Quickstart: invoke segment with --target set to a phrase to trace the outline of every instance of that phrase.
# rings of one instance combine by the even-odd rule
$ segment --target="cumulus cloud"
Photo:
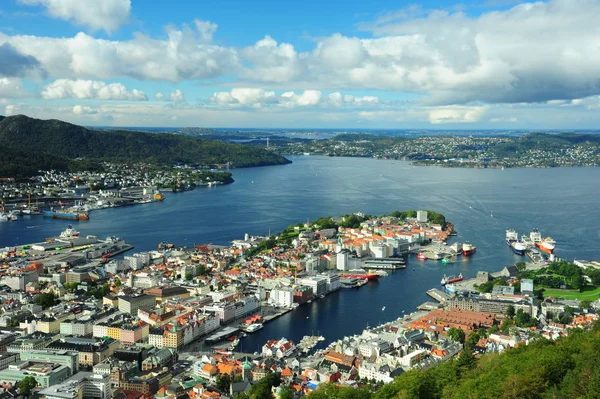
[[[169,98],[171,101],[176,102],[182,102],[185,100],[183,92],[179,89],[174,90],[176,91],[170,93]]]
[[[600,12],[600,2],[593,0],[549,0],[551,1],[520,4],[508,10],[489,12],[474,18],[460,12],[411,10],[381,19],[369,27],[376,38],[364,39],[337,34],[319,39],[313,51],[297,54],[293,46],[285,46],[268,37],[245,51],[244,56],[253,64],[245,71],[245,76],[269,82],[293,81],[303,85],[325,89],[348,88],[365,88],[419,93],[426,96],[424,102],[432,105],[461,104],[478,101],[496,103],[540,102],[589,96],[600,92],[600,82],[597,77],[597,67],[600,63],[600,52],[595,44],[600,40],[596,17]]]
[[[79,99],[113,100],[130,101],[144,101],[148,100],[147,95],[142,91],[136,89],[128,90],[122,83],[106,83],[101,81],[59,79],[45,86],[42,92],[42,97],[49,100],[70,98]]]
[[[215,23],[208,21],[204,21],[199,19],[195,19],[194,22],[196,28],[199,34],[202,41],[208,42],[212,41],[213,36],[219,26]]]
[[[0,98],[21,98],[30,96],[31,94],[26,90],[22,87],[22,83],[20,79],[10,78],[0,78]]]
[[[202,32],[184,25],[181,29],[167,28],[167,37],[163,39],[155,39],[142,34],[137,34],[129,41],[115,41],[98,39],[81,32],[70,38],[56,38],[19,35],[11,36],[0,33],[0,44],[8,43],[22,54],[36,57],[50,77],[76,79],[105,79],[128,78],[142,80],[175,81],[212,78],[234,71],[239,65],[238,52],[234,49],[203,43]]]
[[[97,114],[97,111],[90,107],[89,106],[75,105],[72,110],[73,113],[77,115],[84,115]]]
[[[276,106],[285,108],[308,107],[320,106],[325,107],[341,107],[345,106],[358,107],[368,107],[380,104],[379,98],[375,96],[370,96],[356,97],[352,95],[343,95],[339,92],[334,92],[324,95],[320,90],[306,90],[300,93],[296,93],[293,91],[288,91],[278,95],[274,91],[270,91],[260,88],[234,88],[229,91],[215,92],[209,101],[220,106],[261,108],[265,106]]]
[[[249,106],[259,108],[266,104],[276,103],[278,100],[274,92],[256,88],[235,88],[228,92],[218,92],[214,93],[210,100],[218,105],[236,105]]]
[[[291,44],[285,43],[279,43],[268,35],[253,46],[243,49],[241,54],[244,59],[252,64],[251,68],[243,70],[241,74],[243,78],[260,81],[277,83],[288,82],[299,78],[306,68],[305,62],[299,55]]]
[[[160,92],[156,92],[154,95],[155,99],[160,101],[164,99],[164,94]]]
[[[108,33],[116,31],[122,24],[126,23],[129,17],[131,9],[131,0],[37,0],[18,0],[22,5],[41,6],[45,8],[50,16],[72,22],[78,25],[87,26],[94,30],[104,30]]]
[[[0,76],[11,77],[22,77],[32,75],[44,76],[44,72],[40,65],[39,61],[34,57],[30,55],[26,55],[21,53],[9,43],[0,44]]]
[[[450,106],[446,107],[440,107],[429,110],[428,116],[429,122],[433,124],[443,124],[466,123],[471,123],[478,122],[481,118],[486,108],[482,106],[474,106],[470,107],[466,106]]]

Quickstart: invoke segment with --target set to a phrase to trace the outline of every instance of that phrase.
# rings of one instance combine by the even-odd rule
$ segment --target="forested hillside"
[[[523,399],[596,398],[600,397],[600,329],[597,324],[592,331],[578,330],[571,332],[569,336],[556,341],[551,341],[543,339],[500,354],[489,354],[476,359],[465,351],[457,360],[449,360],[436,367],[423,371],[415,370],[404,373],[392,382],[374,391],[369,385],[358,389],[327,384],[320,387],[309,396],[310,399],[333,399],[337,398],[378,399],[457,398]]]
[[[23,154],[40,159],[47,154],[51,155],[47,159],[49,165],[59,164],[65,160],[60,161],[51,157],[72,159],[81,158],[110,161],[147,162],[164,164],[189,163],[204,166],[210,166],[230,162],[232,167],[243,167],[273,165],[289,163],[286,158],[260,148],[246,145],[225,143],[220,141],[171,134],[124,131],[96,131],[57,120],[39,120],[20,115],[0,119],[0,138],[3,148],[13,149],[12,154]],[[15,166],[29,169],[25,158],[20,164],[17,157],[11,156],[11,166],[3,165],[4,161],[0,159],[0,170],[12,170]]]

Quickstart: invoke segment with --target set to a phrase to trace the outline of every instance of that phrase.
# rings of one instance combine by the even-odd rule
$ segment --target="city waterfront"
[[[505,229],[513,228],[523,234],[537,228],[557,241],[557,255],[569,259],[597,258],[600,216],[595,210],[600,187],[596,185],[600,172],[597,168],[526,169],[487,170],[483,169],[450,169],[430,167],[412,167],[408,163],[357,158],[338,158],[301,156],[292,158],[294,164],[271,167],[234,170],[235,183],[227,186],[203,188],[180,194],[169,194],[164,202],[92,212],[90,221],[78,223],[76,227],[83,234],[116,235],[125,239],[140,251],[154,249],[163,239],[180,246],[204,243],[225,244],[246,234],[274,233],[289,225],[327,215],[337,215],[359,211],[376,215],[396,210],[429,209],[443,213],[456,227],[460,235],[454,239],[461,242],[469,241],[478,247],[477,254],[452,265],[443,265],[439,262],[410,259],[407,269],[394,272],[387,277],[358,289],[341,290],[287,314],[268,324],[261,330],[242,340],[240,350],[253,352],[268,339],[284,337],[297,341],[304,335],[324,335],[328,342],[413,311],[416,305],[428,300],[425,290],[438,286],[443,274],[463,274],[469,277],[478,270],[493,271],[522,259],[511,252],[504,242]],[[0,224],[0,247],[37,241],[57,235],[68,223],[29,215],[16,222]]]

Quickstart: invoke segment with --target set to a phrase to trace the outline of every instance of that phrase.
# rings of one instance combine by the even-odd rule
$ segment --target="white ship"
[[[78,237],[80,234],[80,232],[76,230],[70,225],[68,225],[66,230],[61,233],[59,237],[62,238],[69,238]]]
[[[247,328],[246,326],[245,330],[247,333],[251,333],[259,330],[263,328],[263,324],[257,323],[252,323],[254,324],[250,324]]]
[[[506,230],[506,241],[508,245],[511,245],[513,242],[518,241],[518,233],[513,229],[508,229],[510,230]]]
[[[532,243],[533,242],[535,244],[542,241],[542,236],[538,229],[534,229],[534,230],[530,232],[530,236],[529,237]]]

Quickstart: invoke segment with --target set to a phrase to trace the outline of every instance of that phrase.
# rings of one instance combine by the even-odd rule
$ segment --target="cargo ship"
[[[444,275],[441,281],[441,285],[445,286],[444,285],[453,283],[458,282],[463,280],[463,278],[462,274],[457,275],[459,276],[448,276]]]
[[[535,243],[538,248],[543,251],[552,254],[555,248],[556,243],[552,238],[548,237],[541,241]]]
[[[89,220],[89,214],[85,212],[77,212],[73,213],[56,211],[50,210],[52,211],[45,211],[43,215],[45,217],[50,217],[55,219],[76,220]]]
[[[512,246],[513,243],[517,241],[518,241],[518,233],[513,229],[508,229],[510,230],[506,230],[506,241],[507,245]]]
[[[467,242],[468,243],[463,244],[463,249],[462,247],[463,255],[466,256],[470,256],[476,252],[476,247],[471,244]]]
[[[520,241],[516,241],[511,244],[511,248],[514,253],[521,256],[525,254],[526,246],[524,242]]]

